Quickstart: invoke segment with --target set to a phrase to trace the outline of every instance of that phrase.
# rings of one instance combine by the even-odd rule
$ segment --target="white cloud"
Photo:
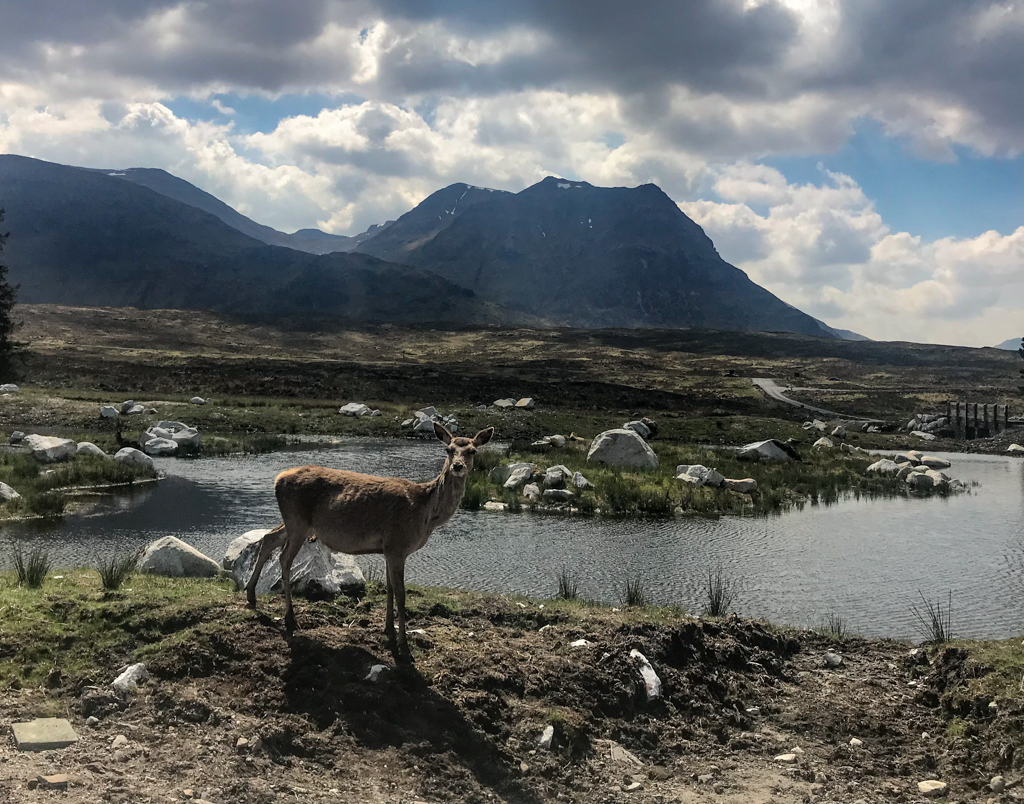
[[[821,184],[791,185],[775,170],[754,164],[723,167],[714,188],[728,202],[698,201],[681,203],[680,208],[705,228],[724,258],[745,270],[751,278],[789,302],[840,327],[882,340],[919,340],[984,346],[1003,341],[1005,332],[1019,329],[1024,318],[1024,226],[1006,236],[993,231],[968,239],[943,238],[929,244],[906,232],[891,232],[855,181],[848,176],[823,171]],[[761,215],[749,205],[767,205]]]

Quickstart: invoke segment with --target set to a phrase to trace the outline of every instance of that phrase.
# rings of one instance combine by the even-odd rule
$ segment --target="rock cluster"
[[[881,459],[870,465],[865,471],[893,475],[915,490],[928,491],[961,491],[966,488],[962,482],[951,478],[940,470],[952,466],[947,459],[925,455],[916,450],[897,454],[891,459]]]
[[[632,430],[646,440],[649,440],[657,435],[658,429],[656,422],[646,417],[641,419],[628,422],[623,425],[623,428]]]
[[[414,417],[406,420],[402,423],[403,427],[412,427],[413,432],[418,435],[430,438],[434,438],[434,423],[442,424],[450,433],[455,434],[459,432],[459,423],[456,417],[452,414],[446,416],[441,414],[431,405],[415,412]]]
[[[533,409],[536,405],[535,400],[531,397],[524,397],[522,398],[503,398],[494,401],[493,406],[502,409],[518,408],[521,409]]]
[[[902,429],[916,435],[917,433],[934,434],[946,429],[949,423],[948,418],[941,414],[937,414],[917,413]]]
[[[182,452],[192,451],[201,445],[201,437],[197,429],[176,421],[159,421],[140,436],[139,440],[144,452],[148,455],[157,456],[172,456]]]
[[[757,491],[757,481],[751,478],[737,479],[726,478],[716,470],[700,465],[679,465],[676,469],[677,479],[690,485],[697,486],[705,486],[715,488],[723,488],[745,494],[749,494]]]
[[[367,416],[378,417],[382,415],[380,410],[376,409],[372,409],[362,403],[353,402],[343,405],[339,410],[340,414],[353,417],[360,417]]]

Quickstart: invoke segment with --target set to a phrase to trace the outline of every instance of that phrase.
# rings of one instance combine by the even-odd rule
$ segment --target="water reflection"
[[[654,600],[699,610],[706,570],[719,564],[742,585],[735,606],[743,613],[799,625],[817,625],[830,609],[846,617],[852,630],[866,635],[914,637],[917,629],[909,608],[921,592],[934,600],[952,590],[954,629],[963,636],[1008,636],[1024,630],[1024,460],[990,456],[949,455],[956,478],[982,483],[972,494],[932,499],[847,500],[762,519],[743,518],[650,520],[646,521],[462,512],[408,562],[412,582],[545,596],[554,593],[556,572],[564,565],[576,573],[586,597],[613,603],[626,577],[643,576]],[[96,556],[140,546],[163,535],[175,535],[218,559],[230,539],[251,528],[273,526],[279,519],[272,491],[273,476],[287,467],[308,463],[422,480],[438,472],[444,456],[434,443],[350,442],[339,448],[193,461],[166,459],[160,465],[169,477],[128,497],[106,498],[87,514],[70,516],[58,523],[7,525],[0,534],[0,565],[9,564],[11,542],[46,544],[63,567],[92,563]]]

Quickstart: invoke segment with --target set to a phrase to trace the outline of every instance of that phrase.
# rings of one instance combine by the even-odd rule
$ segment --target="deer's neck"
[[[431,529],[438,527],[451,519],[458,509],[466,486],[468,471],[461,477],[457,477],[451,471],[447,462],[440,474],[430,484],[430,489],[432,508],[429,523]]]

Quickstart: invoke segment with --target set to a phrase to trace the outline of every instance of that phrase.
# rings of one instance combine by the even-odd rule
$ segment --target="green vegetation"
[[[135,572],[142,557],[142,550],[131,553],[113,555],[106,558],[96,558],[96,568],[101,580],[102,588],[109,591],[118,590],[127,579]]]
[[[919,608],[915,605],[911,605],[911,611],[917,621],[919,629],[926,642],[937,644],[943,644],[952,640],[953,636],[951,625],[951,589],[948,594],[947,605],[943,606],[940,599],[933,602],[925,598],[922,592],[918,591],[924,608]]]
[[[819,629],[820,633],[840,643],[846,642],[850,636],[846,619],[837,612],[833,610],[827,613]]]
[[[644,582],[642,578],[627,578],[620,594],[620,601],[624,607],[645,607],[650,605],[650,599]]]
[[[735,599],[737,591],[735,583],[724,571],[720,564],[713,570],[709,568],[704,588],[704,601],[703,610],[705,615],[712,617],[722,617],[729,613]]]
[[[576,577],[569,568],[563,566],[557,577],[557,598],[564,600],[575,600],[579,598],[579,584]]]
[[[23,496],[19,499],[14,499],[0,505],[0,518],[14,518],[26,516],[57,516],[64,513],[68,498],[65,492],[75,489],[131,484],[140,480],[156,478],[156,472],[150,468],[122,463],[98,456],[79,455],[66,462],[44,467],[29,455],[14,453],[0,453],[0,480],[8,484]]]
[[[580,471],[596,488],[584,492],[571,488],[576,496],[571,506],[587,514],[598,510],[607,515],[670,516],[678,507],[685,513],[708,515],[733,514],[770,514],[806,504],[833,503],[845,495],[874,497],[908,495],[907,486],[892,476],[869,474],[864,470],[877,458],[863,453],[803,449],[804,460],[768,463],[740,462],[730,450],[675,444],[659,440],[651,443],[661,462],[658,469],[647,471],[614,468],[586,463],[586,444],[570,442],[565,448],[543,452],[524,444],[505,458],[496,452],[480,452],[467,484],[467,507],[479,508],[488,499],[507,501],[512,493],[488,477],[491,469],[501,463],[525,462],[535,464],[535,474],[541,474],[550,466],[561,464],[572,471]],[[757,481],[758,491],[749,496],[727,490],[688,485],[676,479],[676,467],[681,464],[699,464],[711,467],[731,478],[751,477]]]
[[[13,559],[18,584],[33,589],[41,587],[49,571],[51,562],[48,553],[41,548],[37,548],[30,553],[27,560],[19,547],[15,549]]]

